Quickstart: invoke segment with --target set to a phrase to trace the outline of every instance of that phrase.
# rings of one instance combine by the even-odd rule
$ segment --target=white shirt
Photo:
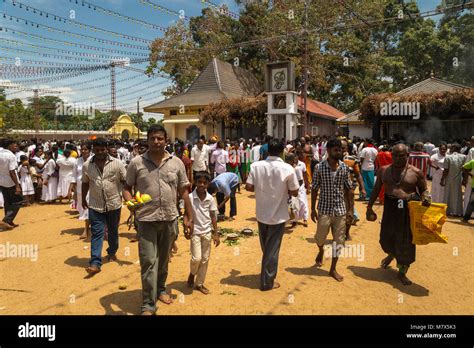
[[[25,155],[27,155],[26,153],[22,151],[19,151],[15,154],[17,162],[20,162],[20,157],[23,155],[27,156]]]
[[[306,166],[304,162],[300,161],[298,161],[298,163],[296,167],[298,169],[297,173],[297,179],[300,180],[304,180],[304,176],[306,172]],[[302,174],[299,174],[302,176],[298,177],[298,171]]]
[[[37,162],[36,163],[40,165],[44,164],[44,159],[40,158],[40,157],[36,155],[31,158],[33,159]]]
[[[37,145],[33,144],[29,146],[28,149],[28,157],[30,157],[33,152],[36,148],[36,146]]]
[[[296,166],[294,168],[296,175],[298,181],[299,181],[303,180],[303,176],[302,169],[300,167]]]
[[[259,222],[271,225],[281,224],[289,220],[288,205],[288,191],[299,190],[299,185],[294,168],[290,165],[284,162],[281,158],[273,156],[268,156],[266,160],[256,162],[251,165],[250,173],[247,179],[247,183],[254,186],[256,201],[256,217]]]
[[[466,163],[474,159],[474,147],[472,148],[471,148],[467,155],[466,159]]]
[[[53,175],[55,171],[56,165],[55,161],[52,159],[50,159],[45,165],[43,168],[43,171],[42,176],[43,180],[49,180],[49,178]]]
[[[362,166],[362,170],[369,171],[373,171],[375,167],[374,164],[375,160],[377,156],[378,152],[374,147],[364,147],[360,153],[360,158],[363,159]]]
[[[212,195],[206,192],[206,196],[204,200],[201,201],[196,190],[194,190],[191,195],[191,202],[193,213],[193,218],[194,226],[193,235],[198,235],[207,233],[211,231],[212,225],[211,214],[216,214],[217,210],[217,205]]]
[[[209,148],[207,145],[203,145],[202,151],[196,146],[192,148],[191,153],[191,161],[193,161],[192,168],[193,171],[206,171],[208,166],[209,156]]]
[[[357,155],[358,153],[358,149],[356,145],[354,144],[352,144],[353,152],[352,150],[353,154]]]
[[[259,161],[260,157],[260,151],[261,145],[255,145],[251,150],[251,163],[253,163]]]
[[[17,173],[18,167],[18,162],[15,155],[11,151],[7,149],[0,149],[0,186],[8,188],[15,186],[14,182],[10,176],[10,171],[13,170]]]
[[[229,161],[229,159],[228,152],[222,149],[216,149],[212,154],[211,159],[211,163],[215,163],[215,172],[219,174],[226,172],[226,165]]]
[[[127,161],[129,157],[129,153],[128,149],[124,147],[120,147],[117,151],[122,162],[125,166],[127,163]]]
[[[56,162],[59,168],[59,176],[60,178],[67,177],[71,177],[73,173],[73,168],[77,161],[75,158],[71,157],[65,158],[67,157],[61,157],[63,158],[59,158]]]

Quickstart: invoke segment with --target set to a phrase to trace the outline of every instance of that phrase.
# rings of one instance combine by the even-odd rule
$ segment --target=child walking
[[[211,181],[211,176],[206,172],[197,172],[195,176],[195,182],[196,188],[192,193],[190,199],[193,210],[194,230],[189,232],[186,228],[184,232],[186,239],[191,239],[191,252],[192,256],[190,264],[191,270],[187,282],[190,287],[194,287],[205,295],[209,294],[209,290],[204,286],[209,260],[212,240],[217,248],[220,243],[220,241],[217,229],[217,205],[212,195],[207,192],[208,185]]]
[[[20,161],[21,165],[19,171],[20,180],[20,184],[22,189],[22,193],[26,200],[26,205],[31,205],[33,202],[35,192],[32,179],[30,172],[30,167],[28,159],[26,155],[20,155]]]
[[[31,158],[29,161],[30,170],[30,174],[32,179],[34,189],[34,193],[35,192],[33,197],[32,202],[39,202],[41,197],[41,185],[39,185],[38,181],[41,181],[41,174],[38,174],[37,168],[36,166],[37,164],[35,159]]]

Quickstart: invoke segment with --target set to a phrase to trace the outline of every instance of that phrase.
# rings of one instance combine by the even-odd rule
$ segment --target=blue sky
[[[110,31],[149,40],[162,36],[162,31],[128,21],[96,11],[87,5],[82,6],[82,0],[0,0],[0,26],[9,30],[0,32],[0,63],[10,65],[15,63],[15,59],[19,58],[22,66],[46,67],[46,65],[34,65],[35,62],[66,64],[102,64],[98,62],[86,62],[78,59],[99,59],[102,63],[111,57],[136,57],[125,53],[133,52],[145,57],[149,51],[128,47],[119,47],[118,42],[136,46],[146,46],[146,43],[138,42],[109,34],[82,28],[53,19],[51,15],[69,18],[74,13],[75,21]],[[50,88],[62,91],[60,95],[66,102],[87,102],[102,105],[105,109],[110,108],[110,72],[105,70],[63,80],[40,83],[22,83],[24,87]],[[149,105],[162,99],[161,92],[169,83],[164,78],[150,78],[127,70],[117,69],[117,107],[128,112],[136,112],[136,100],[142,95],[141,107]],[[106,9],[163,27],[171,25],[179,19],[177,15],[161,11],[144,4],[145,0],[91,0],[86,2],[100,6]],[[176,12],[184,11],[184,16],[198,16],[204,7],[210,6],[200,0],[149,0],[155,4]],[[109,40],[108,44],[81,37],[77,38],[72,36],[25,24],[21,19],[73,33]],[[418,0],[420,11],[434,10],[441,0]],[[227,4],[232,12],[239,12],[233,0],[213,0],[216,5]],[[23,99],[32,96],[32,92],[18,92],[9,96]],[[33,13],[33,9],[26,10],[26,5],[51,14],[47,18],[45,13]],[[131,65],[136,68],[145,69],[147,63]],[[4,77],[16,83],[20,83],[21,77],[12,78]],[[77,57],[75,61],[62,56]],[[42,54],[52,54],[56,56],[46,57]],[[102,50],[89,49],[100,46]],[[111,49],[115,52],[107,52],[103,49]],[[91,57],[91,55],[102,55],[99,57]],[[56,40],[65,42],[50,41],[46,39]],[[86,53],[90,56],[79,56]],[[10,88],[8,92],[16,91]],[[30,76],[24,78],[37,78]],[[13,17],[11,21],[9,15]]]

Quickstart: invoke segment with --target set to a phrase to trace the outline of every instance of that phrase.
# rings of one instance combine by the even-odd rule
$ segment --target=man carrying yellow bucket
[[[412,234],[409,215],[408,202],[414,199],[418,192],[424,204],[429,205],[431,202],[431,198],[427,189],[427,184],[423,172],[408,163],[408,147],[404,144],[396,144],[392,150],[392,155],[393,163],[378,169],[376,182],[372,192],[370,198],[367,208],[366,216],[368,221],[376,221],[377,217],[372,207],[377,198],[383,183],[385,190],[384,210],[381,225],[380,242],[382,249],[389,255],[382,260],[381,266],[386,269],[394,258],[397,260],[397,266],[399,270],[398,277],[404,285],[409,285],[413,283],[407,278],[406,274],[410,265],[415,261],[416,248],[412,241]]]

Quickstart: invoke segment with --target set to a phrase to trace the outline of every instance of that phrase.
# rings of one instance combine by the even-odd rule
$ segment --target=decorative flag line
[[[81,52],[65,50],[57,48],[53,48],[39,45],[32,44],[19,41],[0,38],[0,42],[2,42],[13,45],[22,46],[26,46],[35,48],[43,50],[58,51],[56,52],[64,53],[70,55],[101,59],[99,58],[108,59],[115,58],[109,55],[105,55],[90,53]],[[137,55],[133,52],[123,52],[125,57],[128,57],[128,55]],[[140,56],[135,56],[139,59],[146,59],[147,55],[142,55]],[[114,52],[110,53],[118,54]]]
[[[63,80],[66,79],[80,76],[92,73],[93,71],[87,71],[85,72],[74,72],[66,74],[53,76],[54,77],[45,77],[33,79],[30,79],[18,81],[18,83],[30,84],[41,83],[46,83],[50,82]],[[24,78],[24,76],[19,76],[20,79]]]
[[[0,73],[27,74],[56,74],[73,72],[78,71],[94,71],[102,69],[106,69],[110,66],[106,65],[80,65],[74,68],[68,67],[41,67],[29,66],[19,65],[21,66],[13,65],[2,65],[0,68]]]
[[[133,93],[134,92],[130,92],[130,89],[147,83],[152,82],[156,83],[156,81],[152,79],[148,79],[150,80],[142,81],[141,81],[135,84],[119,89],[116,90],[116,93],[124,92],[125,91],[129,91],[129,93]],[[110,96],[110,92],[108,93],[96,96],[93,98],[100,98],[108,96]],[[142,89],[139,90],[146,90],[151,88],[154,86],[147,86]],[[119,81],[116,82],[119,83]]]
[[[18,57],[0,57],[0,64],[5,64],[4,62],[10,61],[11,62],[18,64],[22,64],[24,63],[34,65],[45,65],[49,66],[70,67],[77,67],[78,65],[74,63],[68,63],[49,61],[38,61],[20,58]],[[0,46],[3,50],[8,51],[8,48],[4,49]]]
[[[0,45],[0,49],[6,52],[10,52],[12,53],[21,51],[22,55],[29,56],[33,55],[34,57],[39,56],[47,58],[59,59],[66,60],[72,60],[85,62],[96,63],[100,63],[109,62],[114,59],[124,59],[121,57],[111,57],[99,59],[99,58],[94,59],[88,58],[82,58],[73,56],[53,54],[45,53],[38,50],[25,50],[18,48],[13,48]],[[4,40],[0,39],[0,43]],[[43,63],[49,63],[48,61]],[[68,50],[64,52],[69,52]],[[44,49],[48,49],[47,47]]]
[[[16,0],[8,0],[8,2],[15,6],[19,5],[19,8],[25,8],[26,11],[30,11],[34,14],[41,16],[44,14],[44,18],[52,19],[72,25],[84,30],[87,29],[94,32],[99,32],[117,37],[121,37],[128,40],[140,42],[145,43],[151,43],[152,40],[142,38],[116,32],[83,23],[67,18],[50,13],[22,3]],[[41,26],[41,24],[34,23],[38,26]],[[3,0],[4,4],[7,0]]]
[[[152,8],[156,10],[158,10],[164,13],[177,16],[181,19],[183,19],[187,21],[189,20],[189,17],[185,15],[184,9],[180,12],[172,10],[160,5],[148,0],[139,0],[140,4],[147,5]]]
[[[161,94],[162,92],[167,90],[167,88],[164,88],[157,91],[153,91],[143,94],[139,95],[143,97],[144,97],[152,95]],[[131,97],[133,98],[129,98],[118,100],[118,97],[117,99],[117,103],[123,103],[132,100],[136,100],[136,97]],[[104,107],[111,107],[111,105],[109,104],[104,104]],[[133,94],[136,92],[140,92],[140,90],[136,90]]]
[[[103,44],[107,44],[115,46],[124,47],[140,50],[149,50],[148,46],[130,44],[106,39],[102,39],[86,35],[79,34],[60,29],[55,28],[38,24],[38,28],[45,29],[49,32],[56,32],[68,36],[80,39],[83,38],[92,40]],[[7,14],[3,12],[0,12],[3,16],[4,19],[10,19],[12,22],[15,18],[18,23],[21,19],[27,26],[29,20]],[[7,33],[9,29],[12,32],[16,32],[31,36],[36,36],[40,38],[47,39],[43,37],[32,34],[27,33],[17,30],[6,27],[2,27]],[[37,23],[29,21],[33,26]],[[89,46],[90,47],[97,47],[95,46]],[[98,48],[93,48],[96,50]]]
[[[6,27],[0,27],[0,31],[2,31],[16,35],[20,35],[26,37],[39,40],[53,42],[57,42],[63,44],[67,46],[73,46],[95,51],[114,52],[118,52],[122,54],[127,54],[126,51],[118,50],[113,48],[109,48],[94,46],[86,45],[68,41],[53,39],[47,37],[41,36],[34,34],[26,33],[23,31],[18,30]],[[130,45],[134,49],[145,51],[149,51],[150,49],[149,47],[145,46]]]
[[[165,32],[167,28],[162,26],[150,23],[136,18],[121,14],[117,12],[109,10],[97,5],[91,3],[86,1],[80,1],[83,7],[86,7],[95,11],[127,21],[141,25],[148,28],[155,29]],[[69,0],[69,2],[79,4],[79,0]]]
[[[97,85],[85,87],[79,89],[73,88],[75,89],[69,92],[63,92],[66,93],[71,93],[81,91],[85,91],[93,89],[101,88],[110,86],[110,82],[108,82],[101,85]],[[136,75],[124,79],[118,80],[116,82],[117,85],[122,83],[126,81],[128,81],[141,77],[143,77],[143,75]],[[132,85],[127,88],[134,87],[134,85],[133,85]],[[145,82],[141,81],[138,85]],[[110,79],[110,76],[105,77],[109,79]]]

